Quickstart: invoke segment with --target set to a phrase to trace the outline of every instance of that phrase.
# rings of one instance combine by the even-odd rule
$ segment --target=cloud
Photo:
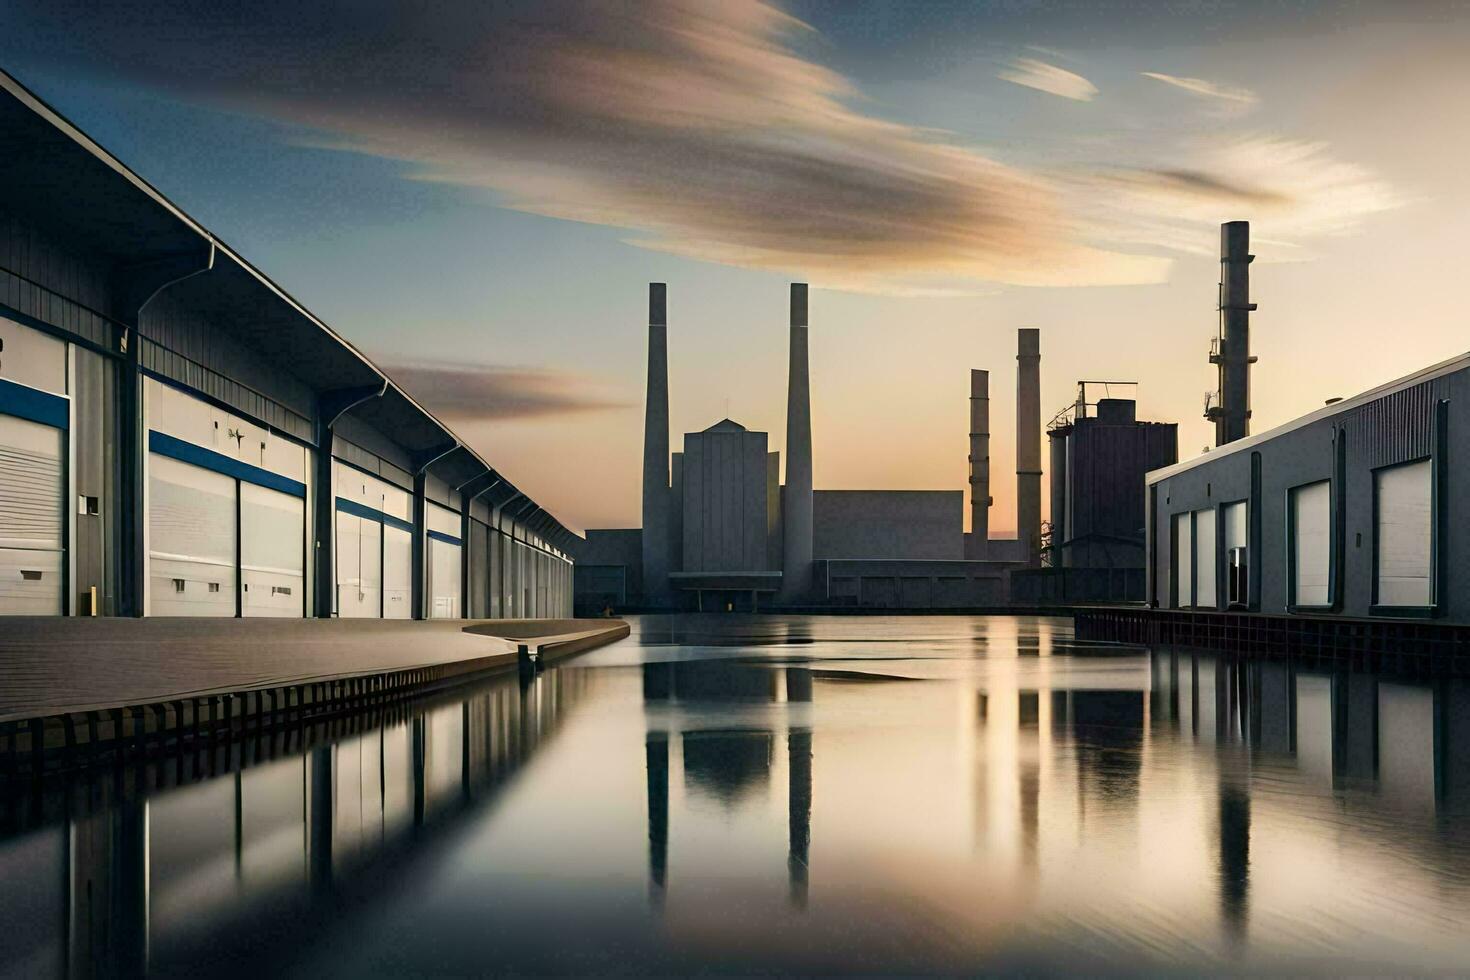
[[[1227,220],[1249,219],[1262,234],[1279,240],[1282,249],[1296,250],[1302,240],[1354,233],[1369,216],[1402,206],[1407,198],[1366,168],[1337,159],[1327,143],[1258,134],[1201,139],[1158,153],[1164,162],[1154,167],[1095,167],[1057,178],[1070,184],[1074,209],[1087,213],[1095,234],[1106,234],[1109,240],[1207,254],[1215,249],[1214,239],[1204,231]],[[1291,253],[1292,260],[1305,257],[1299,252]]]
[[[1118,252],[1083,240],[1052,181],[957,144],[949,135],[872,116],[849,79],[800,55],[796,47],[812,30],[775,7],[755,0],[648,0],[633,5],[591,1],[428,4],[391,0],[326,6],[287,0],[165,0],[144,6],[96,4],[87,0],[10,0],[0,24],[81,70],[136,78],[184,97],[300,125],[326,145],[404,162],[408,177],[489,190],[502,206],[562,219],[626,228],[637,245],[705,260],[800,275],[817,284],[912,290],[963,281],[1042,285],[1154,282],[1166,275],[1167,260]],[[1028,75],[1079,98],[1091,83],[1040,62]]]
[[[998,77],[1007,81],[1069,99],[1080,101],[1091,101],[1098,93],[1098,88],[1083,76],[1039,60],[1024,57],[1014,59],[1007,68],[999,73]]]
[[[398,361],[387,360],[386,373],[432,411],[448,420],[493,421],[531,419],[630,408],[633,402],[607,395],[604,383],[577,374],[537,369],[427,361]]]
[[[1249,89],[1221,84],[1198,78],[1176,76],[1157,72],[1141,72],[1143,76],[1174,86],[1199,96],[1244,106],[1254,106],[1258,101],[1258,95]]]

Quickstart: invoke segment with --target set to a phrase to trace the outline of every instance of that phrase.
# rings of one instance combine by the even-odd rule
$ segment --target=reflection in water
[[[143,767],[85,773],[65,783],[0,795],[0,976],[274,973],[288,976],[517,973],[870,972],[1457,972],[1470,951],[1470,689],[1463,680],[1422,681],[1169,649],[1106,648],[1074,642],[1065,623],[1033,617],[673,618],[534,679],[464,690],[407,709],[255,741],[228,740]]]
[[[787,667],[783,669],[725,660],[644,663],[641,668],[643,701],[648,708],[754,704],[805,704],[813,701],[814,677],[811,668]],[[708,797],[730,811],[770,785],[776,727],[753,728],[731,724],[724,727],[684,727],[679,732],[680,758],[685,786],[696,796]],[[787,876],[791,905],[805,907],[808,889],[812,790],[812,734],[809,728],[786,727],[787,760]],[[669,731],[652,729],[646,734],[651,892],[661,900],[665,887],[668,833]],[[677,721],[655,711],[648,723],[669,724]]]
[[[30,790],[30,812],[55,811],[60,822],[22,835],[19,851],[33,838],[59,836],[62,846],[23,882],[6,873],[10,849],[0,841],[0,878],[10,885],[34,890],[37,877],[54,876],[61,881],[54,927],[43,931],[19,958],[0,955],[0,975],[34,976],[139,975],[149,972],[192,972],[188,966],[251,946],[262,927],[278,941],[312,920],[302,913],[313,903],[346,896],[375,876],[361,874],[378,862],[412,863],[430,827],[437,833],[477,814],[509,776],[523,765],[586,687],[586,676],[551,672],[523,688],[498,682],[461,701],[395,708],[388,717],[368,718],[363,735],[333,737],[347,723],[327,721],[281,735],[210,744],[201,752],[124,769],[82,772]],[[6,808],[12,829],[21,807]],[[290,746],[313,746],[294,756]],[[0,940],[0,954],[9,953],[8,940]]]
[[[648,732],[646,739],[649,862],[651,894],[656,903],[662,901],[666,882],[669,809],[669,747],[667,734],[663,732]]]

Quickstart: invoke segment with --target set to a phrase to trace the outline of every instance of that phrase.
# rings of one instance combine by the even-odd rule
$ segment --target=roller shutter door
[[[1195,512],[1194,538],[1196,559],[1195,564],[1195,605],[1200,608],[1213,608],[1217,607],[1216,576],[1216,555],[1215,510],[1201,510]]]
[[[1291,490],[1292,549],[1294,569],[1293,588],[1293,604],[1300,606],[1327,606],[1330,602],[1330,540],[1331,508],[1330,482],[1323,481]]]
[[[149,520],[150,586],[149,614],[157,616],[235,616],[236,606],[236,481],[231,477],[158,454],[149,454]]]
[[[343,618],[379,618],[382,613],[382,525],[378,522],[338,510],[336,556],[338,592],[338,615]]]
[[[1174,529],[1173,570],[1175,577],[1176,600],[1175,606],[1179,608],[1190,607],[1193,603],[1193,575],[1192,515],[1187,512],[1173,517]]]
[[[1379,605],[1405,607],[1429,607],[1433,602],[1431,567],[1432,553],[1432,522],[1431,463],[1427,460],[1375,471],[1376,519],[1376,601]]]
[[[64,431],[29,420],[0,415],[0,614],[29,615],[60,615],[63,610],[62,540],[63,516],[63,461]]]
[[[304,499],[249,483],[240,483],[241,503],[242,611],[245,616],[286,618],[298,618],[304,615]]]
[[[412,536],[409,531],[397,527],[385,525],[383,529],[383,574],[384,598],[383,617],[391,619],[412,619]]]

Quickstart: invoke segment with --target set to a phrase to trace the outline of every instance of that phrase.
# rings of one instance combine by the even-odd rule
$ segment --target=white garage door
[[[1374,475],[1377,519],[1377,603],[1384,606],[1427,607],[1433,603],[1431,566],[1432,546],[1432,501],[1430,460],[1418,462],[1376,471]]]
[[[155,453],[149,455],[149,525],[150,581],[149,616],[235,616],[236,607],[236,489],[235,478]]]
[[[0,614],[27,615],[60,615],[63,609],[62,544],[63,510],[63,456],[64,434],[60,429],[15,417],[0,415]]]
[[[1215,510],[1206,509],[1195,512],[1194,538],[1196,558],[1195,579],[1195,606],[1202,608],[1215,608],[1218,604],[1216,588],[1216,551]]]
[[[1292,543],[1294,567],[1293,602],[1299,606],[1327,606],[1330,602],[1330,541],[1331,511],[1330,482],[1324,481],[1293,489],[1291,493]]]
[[[304,499],[250,483],[240,483],[241,503],[242,611],[245,616],[299,618],[304,615]]]
[[[336,550],[338,615],[345,618],[379,618],[382,614],[382,548],[381,544],[382,526],[380,522],[338,510]]]
[[[412,535],[408,530],[390,525],[383,525],[383,586],[384,592],[383,617],[390,619],[412,619]]]
[[[1175,576],[1176,600],[1176,607],[1183,608],[1193,605],[1193,581],[1192,514],[1188,512],[1174,515],[1174,535],[1173,566]]]

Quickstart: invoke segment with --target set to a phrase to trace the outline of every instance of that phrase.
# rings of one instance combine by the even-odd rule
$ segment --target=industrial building
[[[272,281],[10,77],[0,72],[0,422],[0,614],[327,617],[545,617],[570,615],[574,534],[482,458],[389,377]]]
[[[1177,462],[1177,423],[1138,421],[1135,398],[1117,396],[1137,387],[1132,381],[1078,381],[1076,400],[1054,416],[1048,426],[1051,523],[1046,568],[1018,573],[1012,577],[1012,597],[1032,602],[1141,601],[1146,595],[1145,475],[1150,471]],[[1102,397],[1089,401],[1089,391],[1102,391]]]
[[[1334,399],[1313,413],[1259,435],[1249,435],[1250,312],[1257,308],[1249,299],[1249,225],[1244,221],[1222,226],[1221,329],[1209,355],[1220,373],[1220,394],[1206,402],[1206,416],[1217,423],[1217,448],[1199,457],[1148,474],[1149,605],[1159,608],[1252,612],[1278,617],[1428,619],[1459,624],[1470,623],[1470,594],[1452,586],[1467,572],[1465,555],[1470,555],[1470,525],[1454,519],[1454,507],[1470,493],[1470,473],[1451,463],[1470,447],[1470,354],[1451,359],[1346,400]]]
[[[1018,335],[1018,539],[989,539],[988,372],[972,371],[970,458],[972,533],[963,532],[964,490],[818,490],[813,488],[807,284],[791,284],[785,480],[779,453],[770,452],[768,433],[752,431],[726,418],[700,432],[684,434],[682,450],[670,453],[667,362],[668,309],[666,284],[652,283],[649,290],[648,365],[643,468],[642,529],[591,529],[578,549],[575,588],[578,606],[588,612],[606,608],[757,610],[764,608],[883,608],[928,609],[996,607],[1008,604],[1010,570],[1041,562],[1040,331],[1022,328]]]
[[[1449,461],[1470,449],[1470,357],[1469,353],[1351,398],[1259,435],[1237,439],[1195,459],[1148,474],[1150,604],[1159,607],[1249,611],[1276,615],[1425,617],[1470,624],[1470,594],[1451,586],[1469,572],[1470,524],[1452,519],[1457,502],[1470,499],[1470,473]]]

